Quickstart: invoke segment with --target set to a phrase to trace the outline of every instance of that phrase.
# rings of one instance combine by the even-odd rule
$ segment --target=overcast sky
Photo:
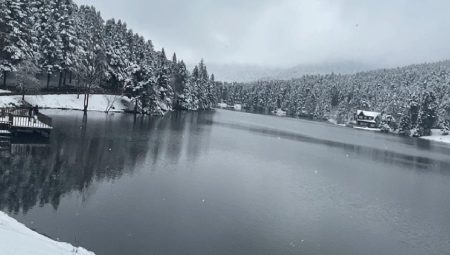
[[[146,0],[76,0],[76,3],[94,5],[100,11],[105,19],[114,17],[125,20],[130,28],[152,40],[157,49],[163,47],[169,52],[176,51],[178,56],[190,63],[198,62],[201,57],[208,63],[238,63],[285,67],[301,64],[348,61],[371,63],[381,66],[389,66],[438,60],[450,58],[450,0],[375,0],[371,1],[357,0]]]

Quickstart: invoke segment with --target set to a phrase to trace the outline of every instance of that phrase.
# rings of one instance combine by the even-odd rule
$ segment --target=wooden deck
[[[32,132],[44,134],[49,135],[52,129],[52,119],[44,114],[40,113],[34,116],[28,116],[28,109],[22,108],[0,108],[0,136],[6,136],[11,134],[15,134],[23,132]]]

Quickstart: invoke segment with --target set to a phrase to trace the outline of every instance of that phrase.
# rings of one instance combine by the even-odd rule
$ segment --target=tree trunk
[[[3,87],[6,88],[7,75],[7,71],[4,71],[3,74]]]
[[[138,105],[138,101],[139,100],[135,99],[135,106],[134,113],[136,116],[137,113]]]
[[[88,108],[89,100],[89,86],[86,86],[86,89],[84,99],[84,106],[83,110],[86,114]]]
[[[62,78],[63,75],[61,70],[59,76],[59,81],[58,88],[60,89],[62,84],[62,80],[63,76]]]
[[[69,75],[69,84],[72,84],[72,73],[70,70]]]
[[[25,89],[23,85],[22,86],[22,101],[24,101],[25,97]]]
[[[64,87],[66,86],[66,82],[67,70],[65,70],[64,73],[63,83]]]
[[[51,75],[50,73],[47,73],[47,89],[49,89],[49,87]]]

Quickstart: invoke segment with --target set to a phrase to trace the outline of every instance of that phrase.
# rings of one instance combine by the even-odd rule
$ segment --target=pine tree
[[[164,49],[158,54],[156,72],[157,90],[162,104],[161,107],[163,110],[167,111],[172,109],[173,94],[173,90],[170,84],[170,67],[169,62],[166,57]]]
[[[17,71],[18,65],[23,61],[27,59],[33,59],[34,54],[33,47],[33,38],[34,40],[32,25],[34,21],[34,17],[31,13],[34,11],[33,2],[22,0],[4,0],[0,2],[0,71],[3,73],[4,85],[6,84],[7,73]]]
[[[106,58],[104,38],[104,31],[103,20],[100,15],[95,9],[94,7],[81,6],[75,18],[77,24],[75,33],[79,39],[79,42],[77,46],[77,54],[74,59],[73,68],[79,75],[79,82],[83,82],[84,94],[84,111],[87,111],[91,88],[95,86],[99,86],[104,77],[106,66]]]
[[[401,117],[399,125],[399,133],[400,135],[404,135],[408,136],[410,135],[411,125],[411,119],[409,113],[405,114]]]
[[[420,107],[420,111],[418,119],[417,127],[420,136],[426,136],[431,134],[431,130],[435,125],[438,119],[437,114],[437,109],[436,98],[433,92],[431,91],[427,91],[423,94]]]
[[[126,24],[120,20],[116,23],[114,19],[106,21],[105,30],[105,42],[106,46],[107,66],[106,79],[110,89],[117,90],[122,88],[129,78],[129,71],[127,74],[127,70],[130,70],[130,61],[127,57],[127,53],[126,32],[127,34]]]
[[[216,83],[214,74],[211,74],[211,76],[207,84],[207,91],[208,109],[214,108],[213,107],[217,104],[216,93]]]
[[[191,109],[190,102],[192,98],[191,88],[187,86],[189,85],[189,74],[187,70],[186,66],[183,61],[178,62],[173,70],[173,87],[175,95],[174,109],[185,109],[183,110]]]
[[[42,4],[38,6],[37,13],[39,22],[36,28],[38,35],[39,41],[38,41],[40,52],[38,60],[38,64],[42,72],[47,74],[47,88],[49,87],[51,75],[55,72],[61,69],[62,49],[62,41],[61,37],[58,32],[58,24],[57,20],[58,16],[56,8],[56,1],[52,0],[44,0]]]
[[[76,66],[76,51],[78,47],[79,42],[77,36],[75,22],[75,14],[77,11],[77,6],[70,0],[58,0],[56,7],[57,11],[56,16],[57,28],[58,28],[57,32],[61,39],[61,49],[60,62],[59,66],[60,70],[59,88],[62,84],[66,85],[66,78],[67,72],[70,72],[74,70]]]

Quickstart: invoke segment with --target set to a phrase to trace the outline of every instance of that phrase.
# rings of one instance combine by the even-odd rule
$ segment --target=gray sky
[[[446,0],[303,0],[148,0],[76,0],[77,3],[93,5],[100,11],[105,19],[113,17],[125,20],[130,28],[152,40],[157,48],[164,47],[169,53],[176,51],[178,56],[190,63],[197,63],[202,56],[207,63],[234,63],[284,67],[302,64],[348,61],[371,63],[381,66],[389,66],[440,60],[450,58],[450,1]]]

